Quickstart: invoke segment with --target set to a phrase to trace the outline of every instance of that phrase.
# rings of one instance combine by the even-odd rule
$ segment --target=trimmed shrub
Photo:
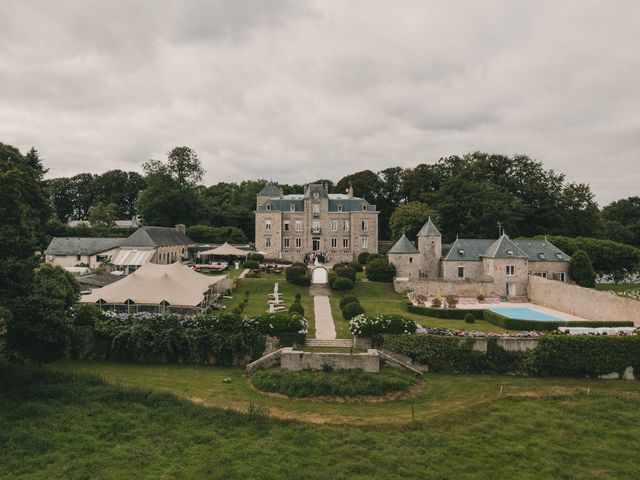
[[[307,267],[303,264],[299,263],[296,263],[291,266],[285,269],[285,274],[287,282],[295,285],[302,286],[306,286],[310,285],[311,281],[311,276]]]
[[[343,309],[345,305],[349,303],[356,302],[360,303],[358,299],[355,295],[349,294],[347,295],[346,295],[340,299],[339,304],[340,309]]]
[[[354,370],[332,372],[333,368],[327,364],[322,372],[303,371],[295,372],[279,370],[273,371],[260,371],[253,374],[251,378],[253,384],[257,389],[267,392],[274,392],[294,397],[333,396],[382,395],[390,392],[405,390],[411,387],[416,382],[415,378],[396,369],[387,369],[379,373],[375,374]]]
[[[467,323],[475,323],[475,318],[473,314],[471,313],[467,313],[464,318],[464,321]]]
[[[578,285],[588,288],[595,288],[595,283],[596,275],[590,257],[582,250],[578,250],[572,257],[569,264],[569,276],[574,279]]]
[[[255,318],[257,326],[257,331],[260,333],[272,335],[286,333],[307,333],[307,323],[300,313],[266,313]]]
[[[377,253],[369,253],[369,254],[365,263],[364,263],[367,267],[368,269],[368,264],[376,260],[383,259],[385,258],[381,255]]]
[[[246,260],[241,264],[242,268],[255,270],[253,269],[259,269],[260,266],[258,261],[254,260]]]
[[[301,296],[300,292],[296,292],[295,297],[295,302],[298,302],[298,304],[301,300]]]
[[[331,288],[335,290],[341,291],[353,289],[354,285],[353,281],[351,279],[344,277],[339,277],[335,279],[335,281],[331,284]]]
[[[348,266],[341,266],[337,268],[336,267],[335,272],[339,279],[340,278],[346,278],[350,279],[354,284],[356,280],[356,271],[352,268]]]
[[[408,334],[415,333],[417,329],[417,325],[415,321],[403,317],[398,315],[389,315],[375,314],[371,315],[361,314],[352,318],[349,323],[349,328],[352,335],[371,337],[382,334]]]
[[[264,255],[260,253],[254,252],[255,253],[251,253],[247,256],[247,260],[253,260],[259,262],[263,262],[265,257],[264,256]]]
[[[345,320],[350,320],[357,315],[365,313],[364,309],[359,302],[352,302],[345,305],[342,309],[342,315]]]
[[[379,259],[369,260],[367,264],[366,272],[367,280],[379,282],[388,283],[392,283],[396,273],[396,267],[388,262],[388,260],[383,258],[377,258]]]
[[[419,306],[411,304],[407,304],[407,310],[411,313],[438,318],[464,320],[466,314],[469,313],[468,310],[432,308],[428,307]],[[479,309],[474,309],[473,314],[476,319],[485,319],[485,313],[489,310]],[[535,322],[539,324],[544,322]]]
[[[303,316],[304,316],[304,307],[298,302],[294,302],[289,308],[289,313],[297,313]]]
[[[365,265],[367,262],[370,255],[370,253],[368,252],[362,252],[358,255],[357,260],[357,262],[361,265]]]
[[[362,272],[363,270],[363,265],[356,261],[349,263],[349,267],[353,269],[357,272]]]
[[[459,298],[455,295],[447,295],[446,298],[447,308],[454,309],[456,308],[459,301]]]

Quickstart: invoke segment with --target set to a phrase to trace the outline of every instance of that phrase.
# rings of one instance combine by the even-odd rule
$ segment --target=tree
[[[196,225],[187,228],[186,233],[194,241],[202,243],[222,243],[226,242],[231,243],[246,243],[248,240],[243,231],[235,227],[223,226],[225,227],[213,227],[206,225]]]
[[[580,250],[575,252],[570,261],[569,268],[569,274],[580,286],[588,288],[594,288],[596,275],[591,260],[586,252]]]
[[[93,228],[97,227],[110,228],[114,226],[118,213],[118,206],[113,203],[107,205],[99,203],[90,210],[89,220]]]
[[[636,246],[640,246],[640,197],[636,196],[615,201],[603,208],[602,215],[605,221],[605,232],[609,239],[631,244]]]
[[[396,240],[400,238],[403,233],[409,238],[414,238],[420,229],[427,221],[430,216],[436,222],[436,212],[426,204],[415,201],[401,205],[395,209],[390,218],[389,223],[389,227],[391,231],[391,239]]]

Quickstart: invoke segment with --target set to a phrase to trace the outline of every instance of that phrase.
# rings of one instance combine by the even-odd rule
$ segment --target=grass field
[[[640,432],[640,395],[636,382],[571,379],[540,379],[482,376],[456,376],[430,375],[415,398],[375,404],[326,402],[270,398],[251,389],[239,370],[209,367],[142,366],[68,362],[56,364],[33,377],[33,370],[0,368],[0,478],[57,479],[201,478],[216,479],[383,479],[412,478],[461,479],[505,478],[530,479],[636,479],[640,461],[636,448]],[[299,421],[262,416],[275,408],[281,418],[288,411]],[[105,379],[107,383],[81,375],[59,375],[55,372],[93,373]],[[251,403],[251,415],[233,413],[227,406],[246,410]],[[411,421],[411,402],[415,404],[416,421]],[[135,391],[113,383],[137,386]],[[197,402],[221,408],[208,408]]]

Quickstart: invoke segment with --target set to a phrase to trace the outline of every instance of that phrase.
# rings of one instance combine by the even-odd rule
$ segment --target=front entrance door
[[[320,250],[320,238],[318,237],[313,237],[312,240],[312,248],[314,252]]]
[[[507,282],[506,287],[507,296],[515,296],[515,284],[513,283],[508,283]]]

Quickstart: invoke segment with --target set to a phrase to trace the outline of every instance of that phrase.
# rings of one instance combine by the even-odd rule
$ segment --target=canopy
[[[148,263],[156,251],[152,249],[145,250],[133,249],[121,249],[111,263],[116,266],[139,266]]]
[[[158,304],[165,302],[170,305],[192,306],[196,307],[203,301],[207,292],[211,286],[226,278],[226,276],[209,276],[198,273],[183,264],[177,262],[169,265],[162,265],[151,263],[146,263],[133,273],[116,282],[101,288],[81,297],[79,302],[86,303],[95,303],[101,300],[107,304],[124,303],[128,300],[140,304]]]
[[[216,248],[198,253],[201,256],[205,256],[209,255],[214,256],[214,255],[221,256],[240,256],[245,257],[252,252],[251,251],[243,250],[237,248],[231,245],[227,242]]]

